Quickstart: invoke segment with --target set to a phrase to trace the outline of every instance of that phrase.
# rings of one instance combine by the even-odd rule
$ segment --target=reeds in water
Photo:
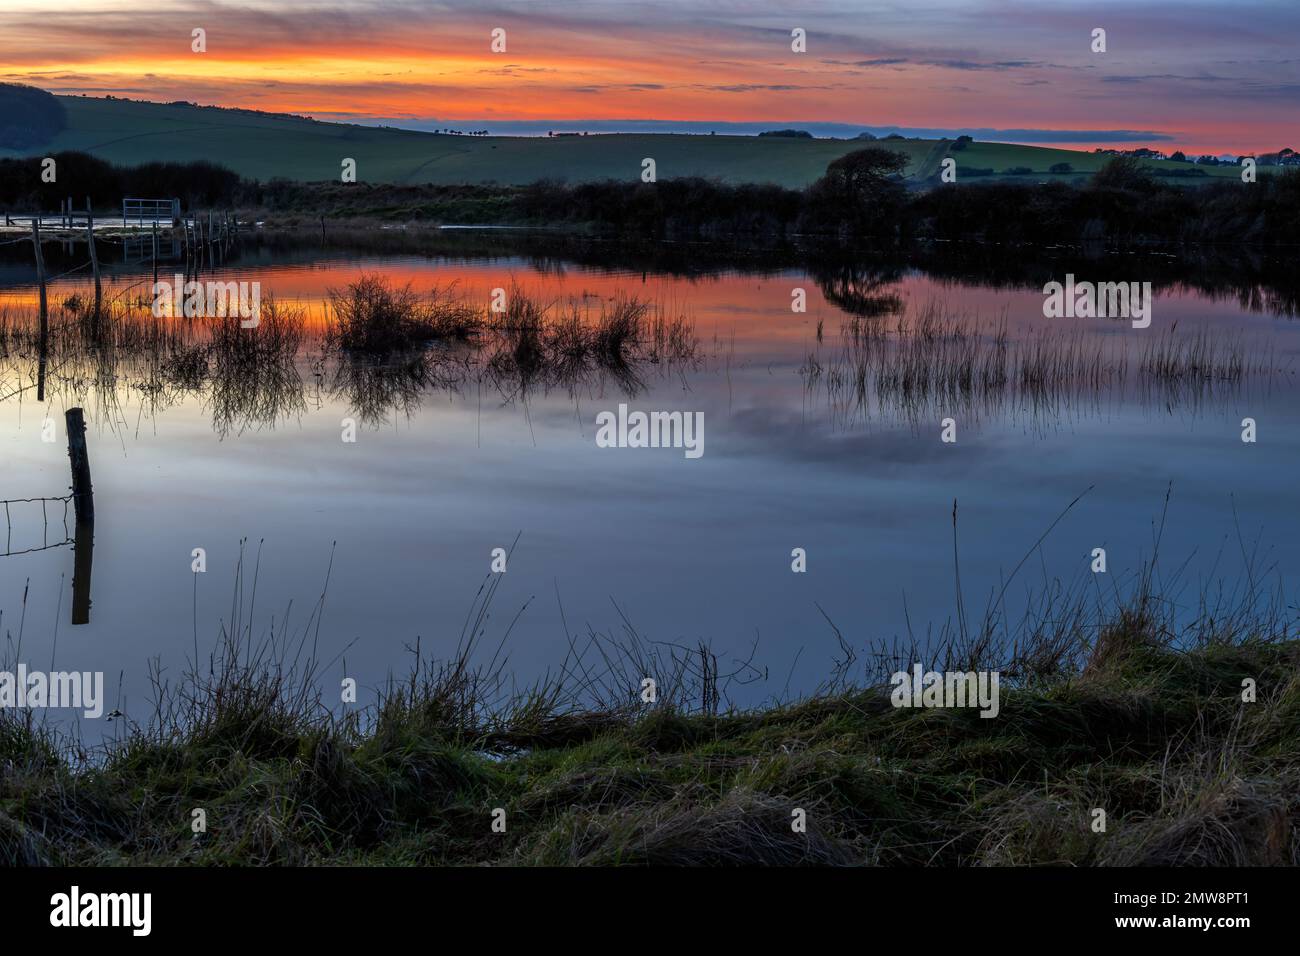
[[[1142,334],[1137,349],[1118,338],[1077,327],[1029,329],[1015,338],[1009,332],[1006,312],[991,321],[951,311],[933,299],[897,320],[852,316],[843,324],[839,351],[825,358],[820,351],[810,353],[801,370],[807,391],[823,386],[834,408],[868,414],[874,410],[910,419],[959,409],[994,410],[1014,401],[1035,410],[1058,409],[1112,390],[1121,394],[1127,382],[1135,381],[1148,391],[1159,388],[1167,398],[1188,398],[1220,385],[1238,386],[1253,376],[1267,377],[1280,372],[1269,353],[1251,346],[1240,334],[1221,335],[1208,328],[1180,334],[1176,323],[1165,333]]]

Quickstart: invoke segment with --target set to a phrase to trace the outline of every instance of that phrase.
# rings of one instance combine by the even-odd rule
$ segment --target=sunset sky
[[[0,81],[22,82],[65,93],[196,102],[425,129],[449,126],[512,133],[567,127],[753,131],[787,123],[838,136],[871,127],[980,132],[980,138],[1075,145],[1141,144],[1214,153],[1300,147],[1300,2],[1203,3],[1198,0],[1057,0],[1030,3],[911,0],[905,3],[615,2],[452,2],[253,0],[244,3],[107,0],[0,0]],[[807,31],[807,53],[792,53],[789,33],[797,26]],[[1107,30],[1107,53],[1090,52],[1091,30]],[[207,31],[207,53],[191,53],[191,30]],[[490,33],[505,28],[507,52],[492,53]]]

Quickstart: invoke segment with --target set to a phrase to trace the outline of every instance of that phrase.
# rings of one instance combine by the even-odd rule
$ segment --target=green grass
[[[1000,714],[987,720],[972,710],[897,709],[880,683],[851,688],[838,678],[806,700],[722,713],[688,703],[702,688],[688,669],[691,655],[666,659],[635,638],[620,647],[606,641],[592,660],[609,666],[580,707],[556,682],[523,689],[468,665],[473,639],[449,663],[418,665],[408,681],[388,686],[373,708],[342,715],[324,710],[310,671],[281,649],[251,647],[239,636],[174,690],[161,689],[157,716],[145,727],[133,726],[98,760],[6,712],[0,712],[0,864],[306,865],[311,864],[452,865],[1296,865],[1300,856],[1300,645],[1275,621],[1211,614],[1194,649],[1179,649],[1150,597],[1116,610],[1086,639],[1042,620],[1004,662]],[[656,704],[642,704],[637,693],[640,674],[656,674],[664,694]],[[988,644],[949,643],[949,653],[973,655]],[[1241,699],[1246,677],[1257,685],[1256,701]],[[204,833],[192,831],[195,809],[207,815]],[[791,827],[797,809],[806,813],[806,833]],[[492,829],[497,810],[504,811],[505,832]],[[1105,811],[1105,830],[1094,829],[1097,809]]]
[[[248,178],[267,180],[276,177],[309,182],[339,179],[343,158],[356,159],[360,182],[408,184],[495,183],[514,186],[548,178],[575,182],[605,179],[639,180],[642,158],[654,157],[659,178],[699,176],[733,182],[768,182],[802,188],[823,174],[827,165],[842,154],[871,145],[882,145],[909,155],[908,175],[920,178],[933,176],[947,150],[946,141],[910,139],[870,142],[847,140],[656,134],[615,134],[581,137],[467,137],[319,122],[283,115],[83,97],[60,97],[68,112],[68,127],[35,154],[43,155],[63,150],[83,151],[126,166],[159,160],[176,161],[213,160]],[[974,143],[954,157],[963,165],[1000,171],[1019,166],[1043,173],[1054,163],[1069,162],[1080,174],[1096,170],[1106,158],[1096,154],[1009,144]],[[1237,176],[1233,168],[1205,167],[1208,177]],[[1152,167],[1191,166],[1156,161]],[[0,156],[16,155],[0,149]]]
[[[396,707],[365,739],[300,723],[260,700],[182,741],[138,741],[100,768],[73,773],[16,724],[2,728],[0,755],[15,762],[0,782],[0,862],[23,864],[666,864],[1097,865],[1120,864],[1296,864],[1300,782],[1300,643],[1190,653],[1156,652],[1045,687],[1007,693],[997,720],[954,711],[896,710],[878,692],[852,692],[773,709],[716,717],[662,710],[637,717],[573,716],[560,736],[545,725],[473,739],[435,726],[417,706]],[[1251,706],[1238,699],[1242,673],[1260,681],[1261,701]],[[206,811],[208,831],[196,837],[189,827],[195,807]],[[791,830],[794,810],[807,811],[807,833]],[[1106,832],[1092,831],[1093,808],[1106,810]],[[490,827],[495,808],[506,810],[504,834]],[[483,748],[516,749],[505,759],[486,757]]]

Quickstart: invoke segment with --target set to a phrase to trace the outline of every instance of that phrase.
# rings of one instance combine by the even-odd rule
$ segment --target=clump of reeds
[[[395,286],[380,276],[363,276],[342,289],[330,289],[328,293],[329,340],[339,348],[358,353],[385,354],[418,348],[440,341],[463,341],[471,338],[482,329],[484,322],[479,310],[456,297],[451,289],[434,288],[428,295],[420,295],[410,284]]]
[[[262,298],[260,315],[256,325],[246,328],[236,319],[208,319],[210,339],[206,352],[209,382],[208,396],[216,430],[223,436],[251,424],[272,425],[285,415],[306,410],[297,359],[307,324],[304,309],[279,302],[272,294]]]
[[[209,348],[205,344],[189,345],[181,343],[176,345],[160,363],[160,372],[163,380],[184,390],[196,391],[202,388],[209,375]]]
[[[603,306],[597,321],[591,333],[591,345],[600,360],[609,363],[624,363],[632,350],[640,346],[644,335],[648,332],[646,316],[650,310],[650,305],[635,298],[620,294],[611,302]]]
[[[489,351],[485,365],[489,378],[507,396],[523,395],[536,385],[546,389],[561,387],[573,392],[596,376],[609,375],[631,394],[644,387],[638,369],[641,365],[685,363],[693,359],[698,348],[693,323],[685,313],[671,311],[662,305],[620,293],[594,309],[585,299],[546,304],[516,287],[509,292],[507,310],[491,325],[492,338],[485,343]]]
[[[1148,340],[1139,360],[1140,373],[1154,380],[1174,385],[1226,383],[1240,383],[1247,375],[1267,372],[1272,364],[1264,356],[1252,355],[1241,335],[1236,333],[1223,334],[1203,326],[1189,334],[1178,335],[1176,322],[1168,331]]]
[[[410,416],[422,405],[431,390],[440,389],[455,393],[469,376],[468,359],[456,356],[440,356],[435,360],[422,353],[407,352],[386,357],[344,352],[330,374],[322,365],[322,376],[327,375],[330,394],[344,398],[362,423],[373,426],[387,423],[391,412]]]
[[[1135,355],[1113,336],[1098,336],[1078,327],[1033,329],[1014,341],[1008,333],[1006,313],[993,322],[949,311],[939,302],[932,300],[891,324],[881,318],[852,316],[843,324],[840,351],[824,360],[819,350],[802,365],[805,388],[824,387],[833,407],[867,413],[872,407],[897,412],[912,421],[939,410],[998,408],[1010,399],[1021,398],[1032,409],[1053,408],[1110,390],[1121,392],[1130,379],[1163,389],[1166,395],[1185,395],[1188,389],[1206,389],[1218,383],[1238,384],[1252,375],[1267,376],[1278,371],[1269,357],[1251,349],[1240,335],[1221,337],[1208,328],[1181,335],[1173,325],[1166,333],[1141,337],[1140,352]]]

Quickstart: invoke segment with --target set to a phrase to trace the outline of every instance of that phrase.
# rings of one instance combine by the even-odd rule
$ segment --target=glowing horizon
[[[795,123],[875,127],[1023,130],[1033,137],[1006,140],[1087,148],[1143,144],[1195,153],[1234,153],[1290,147],[1300,101],[1300,58],[1291,56],[1300,10],[1284,3],[1246,3],[1226,12],[1196,2],[1064,3],[1045,9],[1011,3],[938,0],[905,8],[815,2],[795,9],[742,1],[712,13],[682,2],[503,3],[486,9],[460,0],[430,5],[397,0],[364,0],[341,7],[316,0],[232,4],[194,0],[145,5],[125,0],[5,0],[0,11],[0,81],[28,83],[57,93],[196,103],[428,129],[530,122]],[[1107,53],[1091,52],[1091,30],[1107,30]],[[191,53],[191,30],[206,30],[207,53]],[[791,51],[790,30],[807,31],[807,53]],[[506,53],[491,51],[491,30],[506,29]]]

